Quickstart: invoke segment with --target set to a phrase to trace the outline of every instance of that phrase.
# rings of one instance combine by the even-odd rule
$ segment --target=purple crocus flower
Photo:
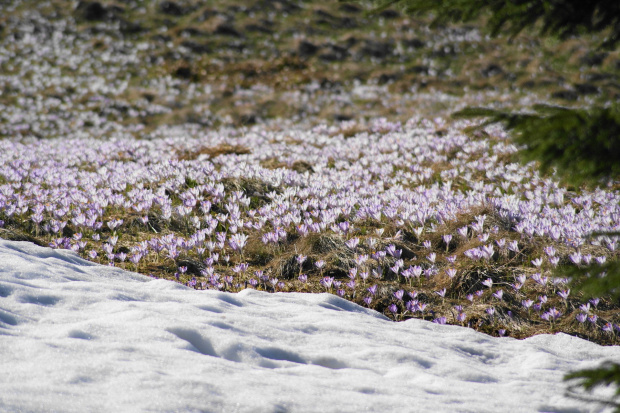
[[[432,263],[435,263],[436,257],[436,253],[433,252],[433,253],[428,254],[426,258]]]
[[[355,237],[345,242],[345,245],[351,249],[351,250],[355,250],[356,248],[359,244],[359,238]]]
[[[371,293],[369,294],[375,295],[377,290],[377,285],[375,284],[376,285],[372,285],[372,286],[367,288],[367,291]]]
[[[438,317],[440,318],[435,318],[433,321],[433,323],[444,325],[447,323],[446,317]]]
[[[529,310],[531,306],[535,303],[532,300],[528,299],[527,300],[523,300],[521,303],[523,307]]]
[[[582,313],[578,313],[575,318],[579,323],[583,323],[585,322],[587,318],[587,314]]]
[[[327,289],[331,289],[334,279],[333,277],[326,276],[319,282]]]
[[[441,289],[443,290],[436,291],[434,292],[438,295],[443,298],[445,298],[446,290],[446,288]]]
[[[493,293],[493,297],[494,295],[497,299],[501,301],[503,298],[503,290],[499,290]]]
[[[395,291],[393,294],[396,299],[400,301],[402,300],[404,294],[404,290],[400,289],[402,290]]]
[[[398,309],[396,305],[395,304],[391,304],[388,308],[390,312],[391,311],[395,316],[397,312],[398,314]]]
[[[307,274],[301,274],[300,276],[299,274],[298,280],[303,283],[307,283],[307,278],[308,280]]]
[[[370,305],[372,301],[372,297],[371,296],[367,296],[363,298],[364,303],[368,306],[370,306]]]
[[[538,258],[531,261],[531,263],[537,268],[541,266],[543,262],[543,260],[542,258]]]
[[[558,291],[557,293],[563,300],[567,300],[570,293],[570,289],[566,290]]]

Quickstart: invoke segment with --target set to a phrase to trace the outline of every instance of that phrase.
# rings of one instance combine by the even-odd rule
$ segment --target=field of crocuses
[[[541,177],[534,166],[516,163],[516,148],[500,127],[470,132],[468,122],[427,115],[432,107],[457,108],[474,103],[501,104],[500,92],[479,92],[461,98],[441,93],[395,95],[382,85],[352,82],[348,89],[319,93],[315,82],[282,94],[279,99],[294,101],[306,110],[295,119],[269,119],[252,126],[233,126],[212,113],[218,83],[202,84],[159,73],[158,60],[144,58],[157,47],[147,41],[114,38],[114,23],[101,23],[90,31],[80,31],[72,19],[52,19],[30,10],[6,22],[0,50],[0,85],[3,89],[0,116],[0,236],[29,239],[52,248],[70,249],[93,261],[179,282],[200,290],[236,292],[249,288],[273,292],[328,292],[382,312],[396,320],[417,318],[471,327],[489,334],[521,338],[544,332],[562,331],[606,344],[618,344],[620,317],[618,305],[603,297],[585,301],[568,289],[567,279],[551,275],[553,269],[618,259],[618,237],[590,236],[593,232],[620,231],[620,193],[616,186],[591,190],[564,187],[553,177]],[[341,108],[362,107],[370,100],[397,101],[411,116],[405,121],[385,116],[332,121],[312,117],[327,100]],[[273,90],[259,84],[251,88],[235,89],[236,102],[256,101]],[[162,118],[190,106],[205,122]],[[424,99],[426,111],[416,114],[415,104]]]

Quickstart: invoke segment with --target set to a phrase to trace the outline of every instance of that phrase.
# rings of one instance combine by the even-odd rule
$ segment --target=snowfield
[[[564,374],[573,370],[598,366],[603,359],[620,359],[620,347],[604,347],[564,334],[536,336],[525,340],[490,337],[470,329],[413,319],[399,323],[331,294],[268,293],[247,289],[235,294],[213,291],[199,291],[174,283],[88,262],[70,251],[42,248],[33,244],[0,240],[0,411],[7,412],[187,411],[214,412],[354,412],[366,411],[525,412],[601,412],[601,406],[565,397]]]

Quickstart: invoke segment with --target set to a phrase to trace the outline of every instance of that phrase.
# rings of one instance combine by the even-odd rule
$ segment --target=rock
[[[191,78],[193,74],[191,69],[187,66],[181,66],[174,71],[174,76],[180,78],[185,79],[189,79]]]
[[[80,1],[76,8],[76,12],[78,16],[86,20],[91,21],[98,21],[106,19],[108,16],[108,11],[101,3],[96,1],[92,2],[88,1]]]
[[[321,54],[319,57],[320,59],[328,62],[341,61],[346,59],[348,55],[348,52],[346,48],[335,45],[330,45],[329,48],[330,50],[326,53]]]
[[[579,96],[577,92],[570,90],[561,90],[563,91],[559,91],[552,93],[551,97],[553,98],[567,100],[573,101],[577,100]]]
[[[608,55],[609,54],[604,52],[602,53],[589,53],[582,57],[580,59],[581,64],[583,64],[589,66],[600,66]]]
[[[185,47],[190,50],[194,53],[199,54],[205,54],[211,52],[211,50],[209,46],[205,44],[203,44],[189,40],[188,40],[181,42],[181,46]]]
[[[319,9],[314,11],[314,14],[322,18],[329,20],[334,20],[335,18],[334,16],[327,12]]]
[[[255,24],[249,24],[245,26],[245,30],[249,32],[257,32],[267,34],[273,34],[273,30],[263,26]]]
[[[345,12],[345,13],[356,14],[361,12],[362,10],[361,8],[355,5],[347,3],[340,5],[339,10]]]
[[[231,36],[236,37],[241,37],[241,35],[231,24],[227,23],[222,23],[215,28],[214,34],[219,35]]]
[[[486,78],[492,77],[502,73],[504,72],[503,70],[499,65],[492,63],[480,71],[482,75]]]
[[[179,33],[183,36],[198,37],[203,37],[208,36],[208,33],[199,29],[192,27],[182,29]]]
[[[258,12],[263,13],[267,10],[283,13],[291,14],[298,11],[302,10],[302,8],[293,2],[289,0],[259,0],[247,10],[250,12]]]
[[[120,32],[124,34],[136,34],[144,31],[144,27],[141,24],[127,20],[123,19],[120,19],[119,28]]]
[[[586,83],[582,83],[584,84],[575,84],[574,87],[576,92],[581,95],[585,95],[598,94],[600,93],[600,89],[594,85],[592,84]]]
[[[202,13],[196,20],[199,22],[203,22],[213,17],[219,16],[220,14],[219,10],[213,9],[207,9],[202,12]]]
[[[343,122],[344,121],[349,121],[353,119],[352,116],[351,116],[344,114],[335,114],[333,117],[335,121]]]
[[[303,58],[307,58],[312,56],[316,54],[320,48],[314,44],[310,42],[306,41],[301,41],[298,46],[298,52],[299,56]]]
[[[177,262],[177,266],[183,266],[187,267],[187,273],[192,275],[201,276],[201,271],[205,269],[206,265],[202,262],[198,260],[188,259],[179,259]]]
[[[381,59],[385,58],[392,54],[393,47],[391,43],[387,42],[378,42],[370,40],[365,40],[365,44],[362,48],[360,52],[365,55]]]
[[[257,117],[255,114],[251,113],[247,113],[239,116],[239,122],[238,122],[240,126],[251,125],[253,125],[257,123]]]
[[[396,81],[399,77],[397,74],[391,73],[382,73],[377,79],[379,85],[383,85],[392,82]]]
[[[414,65],[406,70],[406,72],[410,73],[421,74],[428,74],[429,72],[429,68],[428,66],[420,65]]]
[[[159,9],[162,13],[173,16],[181,16],[185,14],[185,10],[175,2],[169,0],[165,0],[160,3],[159,4]]]
[[[397,11],[390,9],[386,9],[379,13],[379,16],[388,19],[395,19],[399,17],[400,17],[400,13],[397,12]]]
[[[407,39],[403,40],[403,45],[406,47],[410,47],[416,49],[418,49],[423,47],[427,44],[425,42],[418,38],[415,38],[411,39]]]
[[[617,77],[616,75],[608,73],[593,73],[591,74],[587,74],[585,77],[586,80],[590,82],[596,82],[614,79],[618,78]],[[620,60],[618,61],[619,65],[618,67],[620,70]]]
[[[159,42],[166,43],[171,41],[172,39],[172,37],[168,35],[158,34],[151,36],[151,40],[152,39],[157,42]]]

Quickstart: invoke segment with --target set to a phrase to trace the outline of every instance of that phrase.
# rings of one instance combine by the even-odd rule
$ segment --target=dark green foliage
[[[593,399],[589,399],[579,395],[573,391],[576,386],[581,386],[588,392],[592,392],[596,387],[614,385],[616,390],[614,399],[620,397],[620,364],[610,362],[606,362],[600,368],[582,370],[568,374],[564,378],[565,381],[578,380],[578,383],[569,387],[572,392],[568,394],[569,396],[585,400],[603,403],[615,407],[615,412],[620,412],[620,403],[613,400],[608,401]]]
[[[392,6],[397,6],[410,14],[434,13],[434,25],[444,24],[450,22],[464,22],[476,19],[482,14],[488,13],[487,26],[493,36],[506,33],[515,36],[526,28],[531,28],[540,20],[542,24],[539,30],[541,35],[556,35],[562,38],[585,33],[595,33],[610,29],[609,35],[603,42],[603,47],[612,47],[620,41],[620,2],[615,0],[460,0],[374,0],[378,7],[372,12],[378,12]]]
[[[480,108],[467,108],[452,115],[456,117],[484,117],[489,118],[481,126],[499,122],[504,123],[507,129],[513,131],[512,135],[515,142],[525,147],[520,153],[524,161],[539,161],[542,172],[549,172],[554,168],[566,181],[576,185],[584,183],[598,184],[620,176],[620,105],[615,105],[608,108],[571,109],[560,107],[538,105],[534,107],[535,113],[516,113]]]
[[[594,265],[583,268],[572,267],[565,267],[555,272],[557,276],[572,277],[571,285],[583,293],[586,298],[596,297],[609,296],[614,300],[620,300],[620,261],[612,261],[601,265]]]

